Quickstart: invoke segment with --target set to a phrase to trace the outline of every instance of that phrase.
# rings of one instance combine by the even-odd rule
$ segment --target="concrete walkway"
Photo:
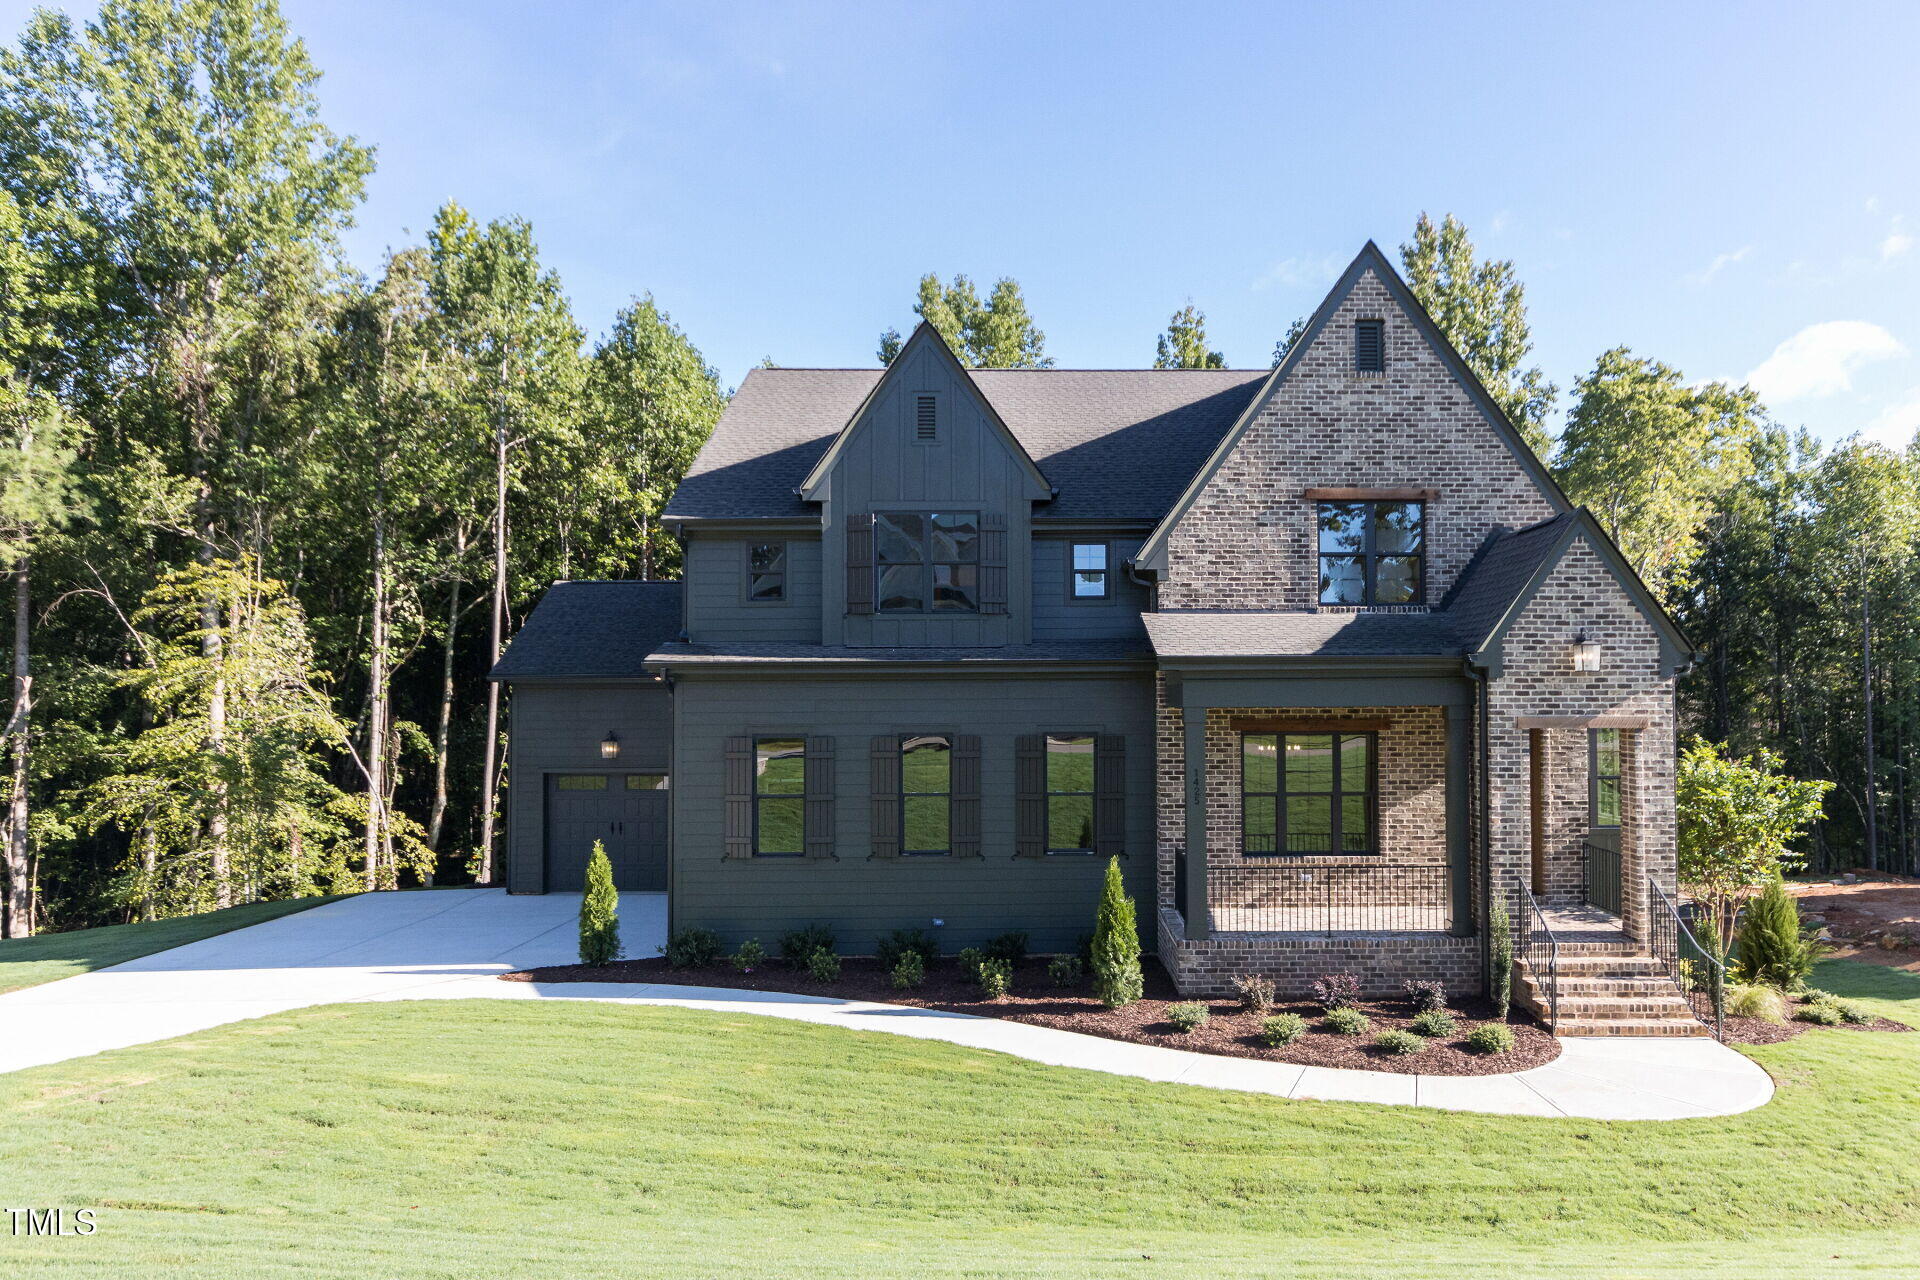
[[[1763,1105],[1774,1092],[1770,1077],[1753,1061],[1710,1040],[1662,1038],[1568,1039],[1558,1061],[1525,1072],[1477,1077],[1421,1076],[1303,1066],[1132,1044],[1015,1022],[861,1001],[665,984],[550,984],[501,982],[498,972],[574,961],[578,896],[510,897],[496,890],[363,895],[100,971],[0,997],[0,1072],[185,1034],[223,1023],[321,1003],[425,999],[571,999],[745,1013],[950,1042],[1046,1063],[1138,1078],[1294,1098],[1369,1102],[1499,1114],[1645,1120],[1731,1115]],[[650,955],[665,932],[664,898],[627,894],[622,901],[622,926],[630,955]]]

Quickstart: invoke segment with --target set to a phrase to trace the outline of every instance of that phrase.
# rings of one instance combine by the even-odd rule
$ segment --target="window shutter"
[[[1125,773],[1125,740],[1123,736],[1103,734],[1095,738],[1094,785],[1094,850],[1101,856],[1126,856]]]
[[[754,747],[752,737],[728,737],[725,746],[724,855],[728,859],[753,857],[754,799]]]
[[[950,838],[952,855],[956,857],[981,857],[981,738],[976,735],[957,735],[952,739],[950,787]]]
[[[835,858],[834,801],[834,739],[823,736],[809,736],[805,741],[804,781],[805,791],[804,814],[804,849],[806,857],[814,859],[830,859]]]
[[[990,512],[982,514],[980,526],[980,605],[982,614],[1004,614],[1008,613],[1007,522],[1003,513]]]
[[[900,739],[898,735],[883,735],[872,738],[870,778],[871,858],[897,858],[901,850],[900,813],[901,796]]]
[[[1015,857],[1045,857],[1047,843],[1046,744],[1045,735],[1022,735],[1017,739],[1015,784],[1016,808]]]
[[[873,613],[874,569],[874,517],[870,512],[850,517],[847,526],[846,557],[846,612],[850,615],[869,615]]]

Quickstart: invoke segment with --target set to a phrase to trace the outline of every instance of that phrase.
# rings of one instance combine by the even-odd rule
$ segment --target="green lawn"
[[[192,916],[0,941],[0,993],[81,974],[336,900],[332,897],[310,897],[280,901],[255,903]]]
[[[173,1042],[0,1077],[0,1161],[9,1206],[96,1206],[98,1234],[61,1240],[0,1237],[0,1274],[143,1276],[561,1277],[1284,1276],[1389,1278],[1907,1276],[1920,1252],[1920,1036],[1824,1030],[1754,1052],[1781,1083],[1775,1102],[1743,1117],[1661,1124],[1501,1118],[1261,1098],[1063,1070],[945,1045],[735,1015],[589,1005],[450,1002],[327,1007],[221,1028]],[[1920,979],[1883,969],[1832,962],[1816,981],[1920,1024]]]

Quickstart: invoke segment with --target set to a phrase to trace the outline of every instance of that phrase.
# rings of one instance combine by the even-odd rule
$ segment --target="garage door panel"
[[[665,891],[667,879],[667,792],[663,775],[567,774],[549,776],[547,787],[546,884],[549,891],[578,892],[584,889],[586,868],[595,840],[601,842],[607,853],[617,889],[636,891]]]

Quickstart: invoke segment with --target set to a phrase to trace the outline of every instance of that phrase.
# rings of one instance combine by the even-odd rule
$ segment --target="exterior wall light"
[[[1583,631],[1574,640],[1571,647],[1573,669],[1577,672],[1596,672],[1600,670],[1601,646],[1599,642],[1589,639]]]
[[[610,729],[608,734],[600,743],[600,757],[607,760],[617,759],[620,751],[620,744],[617,734]]]

